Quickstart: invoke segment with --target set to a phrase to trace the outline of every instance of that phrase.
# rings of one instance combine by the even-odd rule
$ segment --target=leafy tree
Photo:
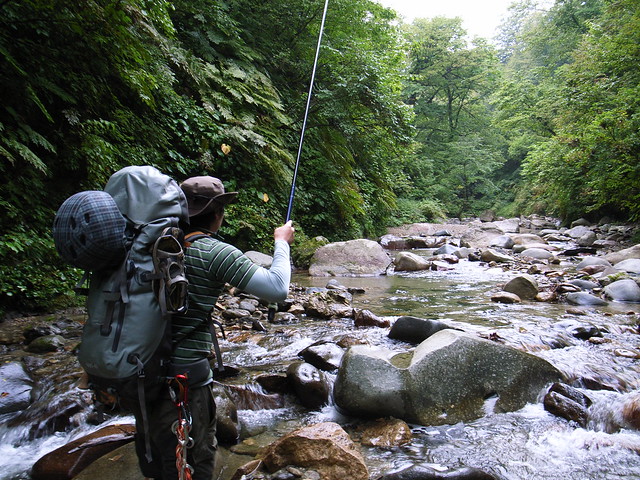
[[[586,212],[627,216],[633,219],[640,218],[640,166],[639,107],[640,77],[637,66],[640,56],[640,15],[635,0],[620,0],[607,5],[601,18],[593,23],[574,54],[575,61],[561,70],[561,76],[565,83],[558,115],[558,133],[548,141],[539,145],[527,159],[525,171],[545,203],[568,220]]]
[[[461,28],[461,20],[438,17],[431,20],[418,19],[408,29],[407,34],[409,45],[410,66],[405,86],[405,93],[409,103],[413,105],[416,117],[417,140],[421,145],[412,169],[415,175],[412,179],[416,186],[413,195],[424,197],[434,196],[447,206],[449,212],[458,215],[470,213],[484,207],[479,200],[492,192],[491,174],[501,163],[499,140],[490,130],[490,118],[487,99],[498,77],[496,52],[483,39],[476,39],[472,45],[468,44],[465,31]]]

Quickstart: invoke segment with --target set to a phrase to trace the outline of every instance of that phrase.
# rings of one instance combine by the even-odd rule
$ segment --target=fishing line
[[[309,88],[303,122],[297,154],[290,194],[287,213],[285,223],[290,220],[294,197],[297,177],[300,160],[306,127],[314,83],[316,71],[324,28],[329,0],[325,0],[325,2],[315,56]]]

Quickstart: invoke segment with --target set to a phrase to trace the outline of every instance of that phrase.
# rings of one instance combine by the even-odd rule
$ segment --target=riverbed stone
[[[32,480],[64,480],[73,478],[97,459],[134,440],[135,426],[131,424],[117,424],[104,427],[95,432],[72,441],[46,454],[35,462],[30,474]]]
[[[389,319],[380,317],[367,310],[354,309],[354,327],[370,327],[387,328],[391,325]]]
[[[292,389],[302,404],[307,407],[313,409],[320,408],[328,403],[331,392],[331,386],[329,381],[324,373],[314,366],[306,362],[294,362],[287,368],[287,377]]]
[[[302,357],[306,362],[321,370],[328,371],[337,370],[344,354],[344,350],[335,343],[324,342],[320,343],[314,344],[302,350],[298,355]]]
[[[510,293],[516,294],[520,299],[531,300],[535,298],[539,291],[539,288],[537,282],[533,276],[529,275],[520,275],[510,280],[504,285],[503,290]]]
[[[640,302],[640,286],[632,279],[621,279],[623,280],[618,280],[611,283],[604,288],[604,292],[607,297],[616,301],[627,302],[631,302],[635,303]]]
[[[358,239],[349,241],[332,243],[318,248],[312,258],[308,273],[312,276],[372,276],[384,274],[391,261],[381,245],[374,241],[365,239]]]
[[[624,260],[634,258],[640,258],[640,244],[633,245],[634,246],[614,252],[605,255],[604,257],[610,264],[614,265]]]
[[[534,402],[542,389],[548,384],[561,379],[562,375],[555,367],[539,357],[459,331],[448,329],[439,331],[420,344],[414,351],[400,354],[379,348],[360,346],[350,348],[343,359],[334,387],[334,398],[337,406],[348,413],[360,416],[392,416],[410,422],[426,425],[451,424],[478,418],[486,414],[484,410],[485,398],[497,396],[494,408],[496,412],[512,411],[521,408],[528,402]]]
[[[430,268],[430,262],[423,257],[413,253],[409,252],[399,252],[395,257],[394,262],[396,272],[397,271],[415,271],[426,270]]]
[[[495,247],[509,249],[513,248],[514,244],[514,240],[509,236],[505,235],[500,235],[491,240],[489,247]]]
[[[262,459],[264,464],[268,471],[275,472],[287,466],[296,466],[314,470],[318,472],[322,480],[369,480],[369,473],[361,453],[345,431],[338,424],[331,422],[325,422],[298,429],[286,435],[267,447]]]
[[[627,259],[617,263],[613,266],[617,269],[624,272],[636,274],[640,274],[640,259],[632,258],[631,259]]]
[[[409,343],[416,344],[420,343],[438,331],[450,328],[447,324],[437,320],[427,319],[411,316],[401,316],[393,324],[388,335],[389,338]]]
[[[360,443],[366,446],[382,448],[392,448],[407,444],[412,440],[412,431],[408,424],[402,420],[391,418],[389,419],[380,419],[366,424],[362,427]]]
[[[16,412],[27,408],[31,402],[31,394],[33,387],[33,382],[21,362],[14,361],[4,364],[0,366],[0,414]]]
[[[480,256],[482,261],[487,262],[493,262],[504,263],[513,262],[514,258],[508,255],[493,249],[487,249],[482,251]]]
[[[503,291],[494,293],[491,297],[491,301],[496,303],[511,304],[521,303],[522,300],[517,294]]]
[[[601,298],[586,292],[580,292],[574,292],[566,294],[566,301],[570,304],[578,306],[605,306],[609,303]]]
[[[545,249],[539,248],[527,248],[520,253],[522,257],[527,257],[539,260],[548,260],[554,257],[553,253]]]

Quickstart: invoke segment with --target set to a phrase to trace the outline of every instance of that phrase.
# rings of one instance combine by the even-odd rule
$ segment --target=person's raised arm
[[[244,291],[248,293],[259,297],[270,302],[274,302],[283,301],[288,295],[291,273],[290,252],[290,245],[294,239],[295,230],[291,220],[274,230],[274,239],[275,243],[272,266],[269,269],[263,268],[258,269],[249,281]]]

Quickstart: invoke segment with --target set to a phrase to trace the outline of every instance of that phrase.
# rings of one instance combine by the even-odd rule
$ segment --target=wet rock
[[[354,326],[359,327],[369,327],[388,328],[390,325],[390,321],[387,319],[381,318],[377,316],[368,310],[361,310],[357,309],[359,310],[354,310]]]
[[[237,407],[227,392],[224,385],[214,381],[212,388],[216,405],[216,416],[217,422],[216,433],[216,437],[219,442],[224,445],[229,445],[237,443],[240,435],[239,430],[237,411]]]
[[[566,295],[567,302],[573,305],[580,306],[606,306],[608,302],[594,295],[590,294],[586,292],[574,292]]]
[[[491,297],[491,301],[498,303],[508,304],[512,304],[521,303],[522,301],[520,297],[517,294],[503,291],[495,293]]]
[[[426,319],[410,316],[401,316],[393,324],[388,335],[392,339],[414,344],[418,344],[437,332],[444,329],[451,328],[446,324],[436,320]]]
[[[138,480],[142,478],[142,474],[140,473],[134,443],[130,442],[104,455],[88,466],[72,479],[75,480]]]
[[[31,470],[31,478],[35,480],[61,480],[73,478],[97,459],[134,440],[135,426],[125,424],[121,425],[111,425],[103,428],[93,433],[72,441],[38,459]]]
[[[321,343],[312,345],[301,351],[298,355],[302,357],[306,362],[321,370],[330,371],[337,370],[344,355],[344,350],[334,343]]]
[[[394,235],[388,234],[381,237],[379,241],[380,244],[383,248],[391,250],[406,250],[411,248],[409,244],[409,237],[401,237]]]
[[[377,480],[497,480],[497,478],[479,469],[470,467],[465,467],[458,469],[443,471],[436,470],[428,466],[418,465],[414,465],[396,472],[388,473],[377,478]]]
[[[420,344],[414,351],[400,354],[380,348],[356,346],[348,350],[339,369],[334,388],[335,404],[347,413],[360,416],[392,416],[410,422],[426,425],[451,424],[486,416],[485,399],[491,396],[498,396],[494,408],[496,412],[512,411],[521,408],[528,402],[534,402],[543,387],[549,383],[560,380],[563,374],[543,359],[506,346],[447,328],[438,332]]]
[[[269,446],[262,459],[266,468],[271,472],[275,472],[288,465],[304,467],[317,471],[323,480],[369,480],[369,474],[361,454],[346,432],[336,423],[326,422],[301,428],[286,435]]]
[[[586,408],[581,405],[577,402],[555,391],[550,391],[545,396],[543,402],[545,410],[552,414],[575,422],[582,427],[586,426],[588,419]]]
[[[496,262],[500,263],[507,262],[513,262],[514,258],[508,255],[504,254],[492,249],[487,249],[482,251],[480,256],[482,261],[487,262]]]
[[[328,403],[331,393],[331,385],[325,374],[320,370],[307,362],[294,362],[287,368],[287,377],[292,388],[303,405],[309,408],[314,409],[320,408]]]
[[[237,410],[266,410],[283,408],[284,404],[284,398],[278,394],[268,394],[261,391],[260,387],[256,388],[251,385],[224,385],[225,391],[234,404]]]
[[[283,394],[290,393],[291,391],[290,385],[286,375],[282,374],[263,374],[255,378],[255,381],[263,388],[268,392],[280,393]]]
[[[616,301],[627,302],[640,302],[640,286],[632,279],[624,279],[615,281],[604,288],[604,292],[607,297]]]
[[[525,245],[523,246],[535,245],[546,244],[546,242],[541,236],[534,234],[522,234],[512,235],[511,237],[513,240],[515,245]]]
[[[269,319],[269,322],[276,325],[290,324],[299,323],[300,319],[292,313],[288,312],[276,312],[273,318]]]
[[[538,285],[535,278],[529,275],[522,275],[514,278],[509,281],[504,285],[503,290],[510,293],[516,294],[520,299],[531,300],[535,298],[539,291]]]
[[[309,270],[310,276],[367,276],[384,274],[391,261],[380,244],[370,240],[361,239],[334,243],[320,247],[313,256]]]
[[[360,441],[363,445],[382,448],[392,448],[410,443],[412,438],[412,433],[411,429],[407,423],[398,419],[379,419],[374,422],[366,424],[362,428]]]
[[[423,257],[417,255],[410,252],[399,252],[394,259],[395,271],[417,271],[430,269],[431,263]]]
[[[348,292],[316,292],[309,296],[304,304],[305,312],[310,316],[320,318],[353,317],[353,310],[351,306],[343,303],[337,303],[335,301],[339,294],[350,295]],[[341,301],[345,301],[346,297],[341,297]]]
[[[622,408],[622,415],[623,421],[625,425],[632,428],[636,430],[640,430],[640,394],[636,393],[632,394],[624,400]]]
[[[46,335],[39,337],[35,338],[32,342],[29,343],[26,350],[32,353],[42,353],[53,352],[58,351],[64,349],[65,341],[63,337],[59,335]]]
[[[31,402],[31,394],[33,387],[33,382],[21,362],[10,362],[0,366],[0,414],[15,412],[22,410],[28,407]]]
[[[599,287],[599,284],[595,282],[587,280],[581,279],[572,279],[574,280],[569,280],[569,282],[568,283],[577,287],[581,290],[588,291],[590,291],[594,289]]]

